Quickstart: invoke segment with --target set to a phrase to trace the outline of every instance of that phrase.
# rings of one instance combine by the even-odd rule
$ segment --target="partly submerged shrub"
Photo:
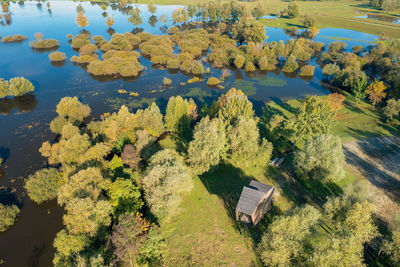
[[[65,53],[57,51],[56,52],[50,53],[49,56],[50,61],[55,62],[60,62],[65,60],[66,58],[66,57]]]
[[[92,37],[92,38],[96,46],[100,47],[106,43],[108,42],[103,38],[105,37],[98,35],[95,36]]]
[[[14,77],[16,78],[11,78],[9,81],[9,95],[15,96],[19,96],[24,95],[30,92],[32,92],[34,91],[34,87],[32,83],[28,80],[23,77]]]
[[[30,42],[30,46],[33,48],[40,49],[48,49],[55,48],[59,46],[59,42],[57,40],[53,39],[38,39],[40,40]]]
[[[90,73],[97,76],[102,75],[120,75],[124,77],[128,77],[137,76],[143,67],[137,59],[131,59],[127,60],[119,57],[113,57],[100,61],[94,61],[89,64],[87,70]]]
[[[115,33],[117,34],[113,34],[110,41],[102,45],[100,49],[104,51],[112,50],[127,51],[132,50],[133,48],[133,46],[125,36],[126,35]]]
[[[83,55],[79,56],[72,56],[71,58],[71,62],[82,64],[87,64],[94,61],[98,61],[99,60],[97,55]]]
[[[90,34],[81,33],[83,34],[79,34],[75,36],[74,36],[71,42],[71,44],[72,48],[77,49],[78,49],[87,44],[90,44]]]
[[[221,82],[218,78],[214,77],[210,77],[207,81],[207,85],[211,86],[215,86],[221,83]]]
[[[21,42],[28,39],[27,38],[27,37],[23,35],[17,34],[15,35],[5,36],[2,40],[3,43],[17,42]]]
[[[168,78],[164,77],[163,80],[163,84],[166,86],[168,86],[172,84],[172,80]]]
[[[96,53],[97,49],[98,49],[96,45],[89,43],[91,44],[86,44],[81,47],[80,46],[79,53],[81,56],[84,55],[91,55],[95,53]]]
[[[300,72],[299,75],[302,76],[312,77],[314,75],[315,67],[311,65],[305,65],[300,68]]]

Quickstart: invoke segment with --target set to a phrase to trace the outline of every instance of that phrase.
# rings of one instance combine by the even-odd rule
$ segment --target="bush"
[[[63,179],[60,173],[57,169],[53,168],[49,168],[47,169],[42,169],[29,176],[27,181],[25,185],[25,189],[26,189],[30,198],[34,201],[39,204],[46,201],[54,199],[57,197],[57,193],[62,184]]]
[[[90,44],[90,35],[88,34],[77,34],[79,35],[74,36],[71,42],[71,44],[72,48],[77,49],[78,49],[87,44]]]
[[[314,75],[315,67],[311,65],[305,65],[300,68],[300,72],[299,74],[300,76],[311,77]]]
[[[296,58],[293,54],[291,55],[290,55],[285,64],[282,70],[289,73],[294,72],[298,69],[299,66],[296,60]]]
[[[72,56],[71,58],[71,62],[72,62],[80,64],[87,64],[94,61],[98,61],[99,60],[97,55],[83,55],[81,56]]]
[[[58,62],[65,61],[66,57],[65,53],[64,53],[57,51],[56,52],[50,53],[49,56],[50,61],[54,62]]]
[[[172,84],[172,80],[168,78],[164,77],[163,80],[163,84],[166,86],[168,86]]]
[[[18,35],[8,36],[3,37],[2,42],[4,43],[17,42],[21,42],[28,39],[26,36],[17,34]]]
[[[168,58],[167,61],[167,68],[170,69],[179,69],[180,65],[180,63],[178,59],[174,58]]]
[[[9,205],[11,206],[4,205],[0,203],[0,232],[4,232],[8,227],[12,226],[15,222],[16,218],[20,211],[18,207],[15,205]]]
[[[244,67],[245,72],[254,72],[256,69],[255,65],[250,61],[247,61],[245,64],[245,69]]]
[[[3,98],[9,96],[9,82],[1,78],[0,79],[0,98]]]
[[[98,49],[96,45],[90,44],[86,44],[81,47],[80,46],[79,53],[81,56],[84,55],[91,55],[95,53],[96,53],[97,49]]]
[[[98,35],[94,36],[92,38],[94,42],[97,47],[100,47],[106,43],[108,42],[103,38],[105,37]]]
[[[132,59],[128,60],[121,58],[117,57],[113,57],[102,61],[94,61],[89,64],[87,70],[90,73],[97,76],[102,75],[119,75],[123,77],[130,77],[137,76],[143,67],[137,59]]]
[[[269,65],[268,58],[266,56],[262,56],[264,57],[261,57],[258,63],[258,65],[261,71],[262,70],[267,70],[269,69]]]
[[[210,86],[216,86],[222,82],[217,78],[215,77],[210,77],[207,81],[207,85]]]
[[[28,93],[33,92],[35,88],[34,87],[32,83],[28,80],[22,77],[16,77],[9,80],[10,85],[9,88],[9,94],[13,96],[19,96],[24,95]]]
[[[105,51],[112,50],[125,51],[129,51],[133,49],[133,45],[129,42],[125,36],[126,35],[115,33],[117,34],[113,34],[109,42],[106,43],[101,46],[101,50]]]
[[[234,61],[234,66],[235,64],[236,68],[241,69],[244,65],[245,61],[245,57],[241,55],[237,55]]]
[[[41,40],[33,41],[30,44],[30,45],[32,48],[41,49],[50,49],[55,48],[59,46],[59,42],[57,40],[53,39],[39,39]]]

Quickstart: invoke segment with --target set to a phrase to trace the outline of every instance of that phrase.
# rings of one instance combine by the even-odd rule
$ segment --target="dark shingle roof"
[[[252,180],[250,183],[249,187],[252,188],[257,189],[255,190],[261,191],[265,193],[267,193],[273,188],[272,186],[261,183],[255,180]]]
[[[237,208],[239,211],[248,215],[252,215],[257,206],[260,201],[265,195],[266,193],[253,188],[248,187],[244,186],[238,203]]]

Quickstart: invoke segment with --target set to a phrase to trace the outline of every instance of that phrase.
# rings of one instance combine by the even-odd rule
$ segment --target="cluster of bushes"
[[[0,232],[3,232],[7,230],[10,226],[14,225],[16,219],[20,211],[20,209],[15,205],[3,205],[1,202],[0,204]]]
[[[94,61],[98,61],[99,60],[97,55],[96,53],[98,49],[99,48],[95,45],[90,43],[87,43],[79,48],[79,56],[73,56],[71,57],[71,61],[76,63],[83,64],[87,64]]]
[[[0,99],[9,96],[21,96],[29,93],[34,91],[34,87],[32,83],[28,80],[22,77],[14,77],[7,81],[3,79],[0,79]]]
[[[1,39],[3,43],[17,42],[21,42],[28,39],[26,36],[18,34],[14,35],[6,36]]]
[[[92,74],[97,76],[102,75],[118,75],[123,77],[127,77],[138,76],[139,72],[143,70],[143,67],[140,63],[138,59],[139,55],[136,51],[119,51],[111,50],[103,54],[101,61],[97,60],[90,62],[87,67],[87,71]]]

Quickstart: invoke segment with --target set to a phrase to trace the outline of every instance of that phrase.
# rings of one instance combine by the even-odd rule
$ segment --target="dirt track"
[[[370,190],[376,203],[378,215],[390,223],[396,213],[400,212],[400,137],[376,137],[359,140],[344,144],[344,150],[347,165],[358,173],[372,184]]]

